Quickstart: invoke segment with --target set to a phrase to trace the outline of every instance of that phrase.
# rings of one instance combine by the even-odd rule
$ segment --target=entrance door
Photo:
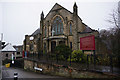
[[[56,42],[54,41],[52,41],[51,44],[51,52],[54,52],[56,46]]]
[[[59,41],[59,44],[65,44],[65,41]]]

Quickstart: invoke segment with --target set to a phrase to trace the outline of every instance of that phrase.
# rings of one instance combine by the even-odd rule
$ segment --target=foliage
[[[110,56],[111,55],[106,54],[102,54],[100,55],[96,55],[96,63],[97,65],[110,66],[110,61],[111,63]],[[112,65],[116,67],[120,66],[117,64],[119,64],[118,59],[117,57],[112,56]]]
[[[96,64],[100,65],[109,66],[110,65],[110,61],[109,56],[104,54],[105,55],[100,55],[96,57],[97,61],[96,60]]]
[[[2,61],[2,65],[4,65],[8,63],[9,63],[13,62],[9,59],[6,59]]]
[[[74,50],[71,55],[71,56],[71,61],[75,62],[86,63],[87,61],[87,55],[85,54],[80,50]],[[70,58],[68,59],[69,61],[70,59]]]
[[[118,60],[118,64],[119,62],[120,63],[120,59],[119,56],[120,58],[120,53],[119,55],[120,49],[120,37],[119,39],[120,35],[120,25],[119,20],[120,14],[120,10],[116,9],[114,9],[112,13],[111,15],[110,13],[110,19],[108,21],[111,25],[112,23],[112,27],[114,27],[109,30],[103,30],[105,31],[101,33],[100,31],[100,38],[104,40],[105,44],[106,44],[108,49],[108,53],[110,53],[115,57],[117,58],[114,60]],[[118,5],[118,9],[120,6],[120,5]],[[107,35],[106,33],[107,31]],[[119,64],[119,68],[120,66]]]
[[[69,57],[72,51],[71,48],[70,48],[67,46],[63,44],[56,46],[55,50],[56,58],[60,59],[61,60],[67,60]]]
[[[119,63],[118,61],[119,64],[120,62],[120,57],[119,59],[120,55],[119,53],[120,51],[120,37],[119,39],[120,33],[120,29],[118,28],[112,28],[108,30],[101,30],[100,33],[100,38],[102,41],[102,42],[106,44],[107,48],[107,52],[108,54],[112,54],[114,57],[118,58]]]
[[[46,53],[44,49],[43,52],[44,55]]]
[[[50,54],[50,59],[55,60],[56,59],[56,55],[54,54]]]

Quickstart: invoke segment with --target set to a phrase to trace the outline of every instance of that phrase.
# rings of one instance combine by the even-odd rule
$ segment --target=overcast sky
[[[11,43],[14,45],[19,45],[23,44],[23,40],[24,40],[26,34],[30,35],[31,34],[37,29],[40,27],[40,15],[43,10],[45,16],[46,16],[53,6],[57,3],[64,7],[70,11],[73,12],[73,8],[74,2],[76,2],[78,7],[78,14],[85,24],[86,24],[93,29],[99,30],[98,29],[99,27],[100,31],[102,29],[107,29],[112,26],[105,20],[108,20],[109,18],[109,14],[111,14],[114,8],[115,9],[116,9],[117,3],[120,0],[43,0],[45,1],[37,0],[0,0],[0,33],[3,33],[4,36],[3,41],[8,42],[6,43]]]

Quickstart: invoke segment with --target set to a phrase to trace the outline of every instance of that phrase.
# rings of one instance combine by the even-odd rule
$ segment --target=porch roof
[[[65,36],[50,36],[52,37],[44,38],[43,39],[43,40],[47,40],[58,39],[67,39],[67,37]]]

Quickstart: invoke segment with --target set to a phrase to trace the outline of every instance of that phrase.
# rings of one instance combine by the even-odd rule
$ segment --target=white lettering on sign
[[[35,70],[43,71],[42,70],[41,68],[34,67]]]

